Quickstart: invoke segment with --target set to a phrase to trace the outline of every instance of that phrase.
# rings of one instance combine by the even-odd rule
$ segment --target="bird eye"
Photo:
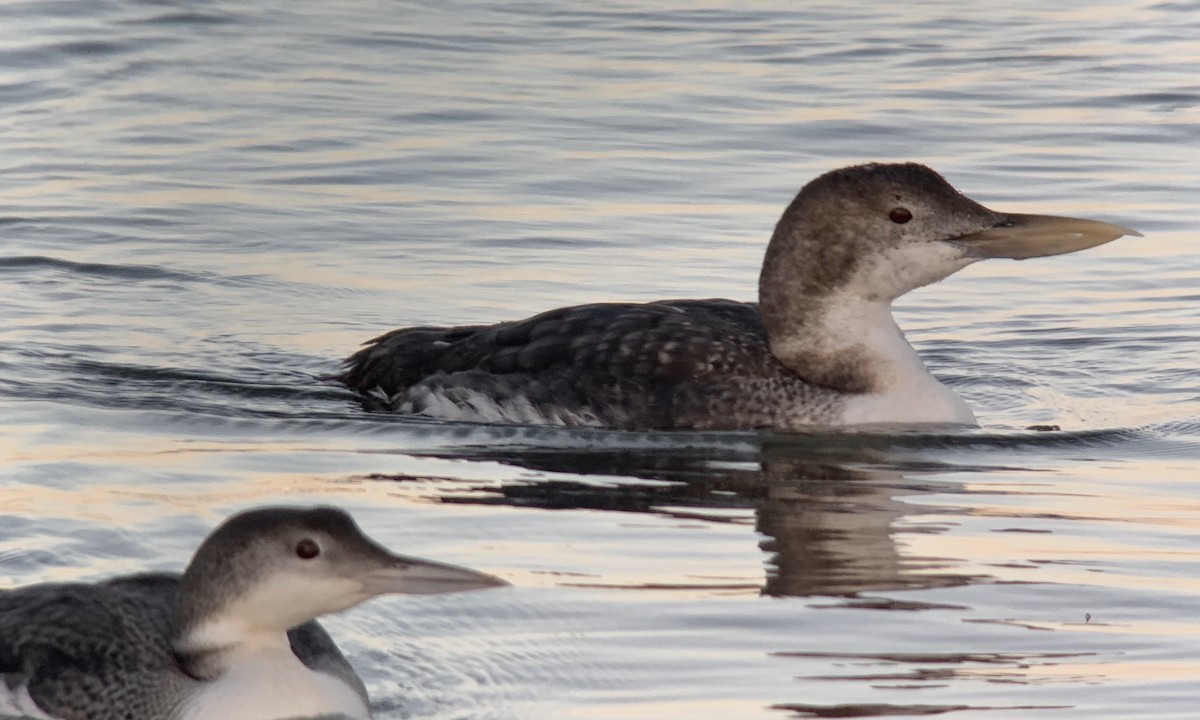
[[[910,221],[913,217],[911,211],[903,207],[895,207],[889,213],[889,219],[896,224],[904,224]]]
[[[295,550],[297,556],[302,559],[308,560],[314,558],[319,555],[320,549],[316,542],[306,538],[297,543]]]

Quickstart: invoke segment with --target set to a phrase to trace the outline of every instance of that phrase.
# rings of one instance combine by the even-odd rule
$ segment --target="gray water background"
[[[326,623],[367,680],[379,717],[647,719],[940,716],[959,718],[1194,718],[1200,661],[1200,199],[1200,5],[1194,2],[823,3],[119,2],[0,3],[0,586],[182,567],[198,540],[230,511],[263,503],[333,503],[350,509],[370,533],[396,550],[474,566],[509,578],[514,588],[460,596],[379,599]],[[976,409],[979,431],[882,435],[642,434],[444,425],[364,412],[350,392],[319,380],[362,341],[402,324],[498,321],[577,302],[718,296],[753,300],[761,252],[780,211],[807,179],[834,167],[867,160],[928,162],[971,197],[998,209],[1080,215],[1124,223],[1145,233],[1078,255],[1021,262],[987,261],[899,300],[895,314],[930,367]]]

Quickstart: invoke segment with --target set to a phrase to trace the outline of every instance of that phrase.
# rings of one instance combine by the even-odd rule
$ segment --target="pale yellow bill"
[[[996,226],[949,241],[977,257],[1023,259],[1070,253],[1100,245],[1124,236],[1141,237],[1141,233],[1126,227],[1106,222],[1068,217],[1010,213],[1004,215],[1005,220]]]

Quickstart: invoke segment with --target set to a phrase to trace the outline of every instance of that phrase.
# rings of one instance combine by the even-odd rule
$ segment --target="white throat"
[[[907,340],[892,316],[889,304],[881,301],[849,300],[842,298],[830,302],[824,315],[823,331],[831,335],[825,341],[834,345],[833,337],[839,338],[848,356],[870,365],[869,370],[875,381],[872,392],[848,397],[843,411],[842,424],[899,423],[951,423],[974,424],[976,420],[970,408],[952,391],[933,376]]]
[[[237,622],[227,618],[210,621],[189,634],[187,645],[190,649],[220,648],[222,671],[214,680],[201,682],[183,704],[176,720],[203,720],[217,718],[224,720],[266,720],[332,714],[363,720],[371,718],[370,708],[356,688],[331,675],[312,670],[303,664],[292,651],[286,634],[275,632],[254,632]]]

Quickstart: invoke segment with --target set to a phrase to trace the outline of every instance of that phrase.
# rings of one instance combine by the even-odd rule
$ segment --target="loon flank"
[[[890,304],[908,291],[933,283],[985,257],[1021,259],[1074,252],[1138,232],[1115,224],[1074,218],[996,212],[965,197],[929,167],[910,164],[866,164],[832,171],[809,182],[785,210],[768,245],[760,275],[758,304],[719,299],[595,304],[556,309],[520,321],[478,326],[403,328],[375,338],[348,359],[339,381],[401,413],[471,421],[592,426],[626,429],[794,429],[874,423],[975,423],[974,414],[960,398],[930,374],[891,316]]]
[[[315,617],[349,608],[383,593],[431,594],[495,587],[505,582],[475,571],[392,554],[364,535],[346,512],[332,508],[273,508],[248,510],[227,520],[202,543],[184,573],[142,573],[97,583],[40,584],[0,592],[0,713],[60,720],[260,720],[321,715],[358,720],[371,717],[365,686]]]

